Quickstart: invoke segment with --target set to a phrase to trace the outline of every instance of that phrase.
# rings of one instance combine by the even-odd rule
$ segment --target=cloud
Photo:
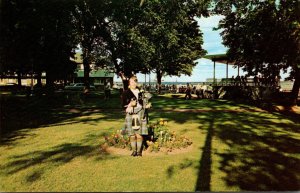
[[[215,16],[211,16],[206,18],[204,17],[194,19],[198,22],[199,27],[204,29],[205,28],[209,28],[213,29],[211,28],[216,27],[218,26],[218,22],[225,17],[221,15],[213,15]]]
[[[214,31],[213,28],[218,26],[219,21],[225,17],[220,15],[219,15],[215,15],[207,18],[201,17],[203,18],[197,18],[196,21],[197,21],[201,31],[203,32],[203,40],[204,42],[203,47],[206,51],[207,49],[208,54],[216,54],[225,53],[227,49],[222,43],[222,39],[220,35],[221,30]]]

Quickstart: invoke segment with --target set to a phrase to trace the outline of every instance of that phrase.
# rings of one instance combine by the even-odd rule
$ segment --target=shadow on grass
[[[233,106],[245,107],[249,107],[248,106],[247,104],[240,103],[224,100],[201,99],[194,98],[190,100],[185,100],[184,97],[183,99],[184,95],[183,93],[179,98],[174,98],[165,96],[155,95],[155,100],[153,100],[152,105],[154,109],[162,109],[166,108],[173,109],[180,109],[184,108],[189,109],[215,109],[219,108],[221,109],[225,109],[229,108]]]
[[[219,171],[225,173],[224,181],[228,187],[237,187],[242,190],[267,191],[273,190],[280,191],[289,191],[300,190],[300,158],[299,160],[300,148],[299,129],[300,120],[292,116],[287,116],[277,113],[241,112],[234,113],[230,112],[214,112],[188,113],[150,111],[150,119],[162,118],[166,118],[180,124],[188,123],[190,121],[201,124],[201,129],[206,130],[206,139],[203,146],[201,156],[197,161],[186,159],[178,165],[170,165],[166,172],[168,177],[172,177],[176,172],[189,168],[194,168],[198,170],[198,178],[194,189],[207,191],[212,190],[211,183],[212,175],[218,175]],[[22,155],[18,155],[9,163],[0,169],[13,173],[17,172],[36,165],[42,162],[50,163],[46,165],[63,164],[69,162],[78,156],[91,156],[96,150],[94,146],[77,144],[63,144],[46,151],[37,151]],[[60,124],[75,117],[84,116],[95,113],[94,110],[98,108],[97,103],[92,103],[87,106],[79,107],[70,106],[66,107],[56,104],[54,99],[42,105],[31,105],[32,108],[36,107],[33,112],[31,111],[22,110],[23,114],[16,113],[13,117],[9,118],[12,125],[16,118],[20,118],[27,126],[17,125],[16,129],[28,128],[27,120],[41,120],[35,125],[31,125],[32,129],[53,124]],[[167,107],[176,108],[177,102],[180,108],[211,108],[212,110],[216,108],[229,108],[235,103],[224,101],[179,101],[180,99],[157,99],[156,104],[162,108]],[[113,121],[124,117],[121,113],[116,115],[116,112],[107,111],[103,118]],[[34,172],[28,175],[28,181],[33,181],[40,178],[43,173],[41,169],[40,172]],[[104,153],[96,156],[96,159],[111,159],[115,158]],[[15,137],[26,137],[27,133],[25,129],[19,133],[15,133]],[[217,164],[212,161],[214,157],[219,157],[221,161]],[[7,140],[8,143],[16,139],[8,135]],[[222,145],[222,147],[214,146],[216,140]],[[95,119],[96,122],[102,120],[103,116]],[[247,108],[247,105],[239,104],[239,106]],[[63,113],[56,117],[54,116],[59,112]],[[87,124],[91,119],[86,119]],[[76,109],[72,112],[69,112],[71,109]],[[25,112],[31,112],[28,116]],[[215,165],[221,165],[218,169]],[[42,120],[47,117],[46,121]],[[45,114],[40,113],[45,111]],[[16,109],[19,107],[15,105]],[[13,127],[6,127],[10,129]]]
[[[216,137],[225,143],[230,147],[226,151],[216,154],[222,158],[220,170],[224,171],[227,175],[225,180],[229,186],[238,186],[241,190],[260,191],[293,191],[300,190],[300,161],[299,156],[300,150],[299,127],[299,121],[295,123],[291,120],[287,123],[278,123],[278,120],[284,120],[286,117],[282,115],[258,114],[239,114],[232,120],[235,125],[220,125],[216,131]],[[220,121],[225,121],[225,118],[221,118]]]
[[[178,165],[170,165],[166,172],[168,177],[172,177],[173,173],[178,173],[187,167],[194,168],[198,170],[197,182],[194,187],[196,191],[212,191],[211,183],[212,175],[218,176],[221,173],[225,173],[225,177],[222,178],[229,190],[231,188],[249,191],[295,191],[300,190],[300,160],[299,158],[300,150],[299,127],[300,121],[281,114],[275,113],[242,112],[238,113],[226,112],[227,113],[217,112],[204,112],[197,115],[191,115],[183,114],[188,119],[193,118],[202,125],[200,129],[206,130],[206,138],[202,150],[201,156],[199,160],[185,160]],[[214,163],[213,160],[220,160],[220,163]],[[180,167],[181,164],[187,166],[185,167]]]
[[[1,170],[7,175],[9,175],[31,168],[36,167],[34,171],[27,176],[26,181],[29,182],[33,182],[40,179],[43,174],[47,171],[70,162],[74,159],[78,157],[84,157],[89,158],[91,157],[97,161],[118,158],[111,155],[103,150],[101,151],[99,147],[97,147],[90,145],[77,144],[69,143],[65,143],[54,147],[48,150],[35,151],[23,154],[10,157],[10,161],[5,165],[1,166]]]
[[[61,94],[50,96],[44,96],[28,98],[24,96],[1,96],[1,113],[0,136],[0,144],[7,144],[12,143],[18,139],[28,137],[28,130],[43,127],[65,125],[77,123],[82,123],[96,125],[101,121],[115,121],[120,119],[124,116],[120,107],[119,108],[120,99],[116,96],[109,100],[105,100],[96,96],[98,95],[92,97],[83,99],[77,94],[72,93],[76,99],[73,98],[68,95],[59,93]],[[116,110],[111,110],[112,107]]]
[[[211,184],[212,156],[212,139],[214,135],[214,118],[212,117],[209,121],[209,125],[206,137],[205,142],[203,149],[202,154],[200,161],[200,164],[198,176],[196,187],[196,191],[211,191],[210,182]]]

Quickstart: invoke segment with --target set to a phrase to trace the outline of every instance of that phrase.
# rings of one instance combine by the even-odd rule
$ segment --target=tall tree
[[[33,19],[36,14],[33,1],[13,1],[3,0],[1,3],[1,23],[0,28],[1,34],[0,55],[1,53],[0,66],[0,70],[2,75],[14,75],[14,73],[18,73],[18,84],[21,85],[21,75],[31,72],[34,59],[34,50],[38,43],[37,41],[39,33],[36,31],[36,27],[30,19]]]
[[[31,0],[3,0],[1,6],[1,43],[0,47],[1,61],[1,73],[18,72],[18,78],[22,74],[34,73],[38,75],[38,83],[41,84],[41,75],[42,71],[46,71],[47,85],[52,86],[54,81],[58,79],[62,79],[73,73],[76,66],[69,60],[74,54],[74,49],[76,46],[76,37],[70,12],[73,7],[72,1],[65,1],[53,0],[49,1]]]
[[[299,1],[295,0],[287,1],[283,0],[277,1],[273,0],[255,1],[249,1],[243,0],[239,1],[226,0],[222,1],[215,1],[215,12],[224,15],[224,19],[220,21],[219,29],[223,29],[222,36],[224,45],[229,47],[228,54],[231,59],[236,61],[236,64],[240,66],[251,75],[260,73],[269,81],[273,81],[278,76],[281,70],[287,71],[288,68],[291,68],[290,78],[294,79],[293,92],[293,103],[296,103],[299,90],[299,83],[300,79],[299,72],[300,55],[299,42],[300,37],[299,12]]]
[[[175,75],[177,76],[183,74],[190,75],[194,66],[196,65],[195,60],[202,57],[206,52],[201,47],[203,43],[202,34],[195,20],[195,16],[208,16],[208,1],[199,1],[178,0],[174,1],[146,1],[144,4],[147,15],[146,21],[149,23],[145,27],[145,36],[148,37],[155,50],[150,62],[151,69],[157,74],[158,92],[160,92],[161,79],[165,75]]]
[[[142,72],[145,73],[152,71],[157,72],[159,85],[161,82],[162,75],[169,75],[190,74],[193,66],[195,66],[194,60],[201,57],[206,52],[201,48],[202,40],[202,33],[200,32],[194,17],[201,14],[207,16],[208,1],[186,1],[182,0],[174,1],[158,1],[154,0],[141,2],[132,0],[120,1],[111,1],[108,7],[111,11],[111,15],[107,15],[104,21],[102,21],[103,25],[101,29],[101,35],[107,43],[106,47],[107,51],[117,73],[123,71],[128,77],[132,73]]]
[[[76,64],[70,61],[70,57],[74,57],[76,45],[78,44],[77,33],[74,22],[74,17],[70,14],[74,8],[74,1],[65,1],[54,0],[50,1],[38,1],[38,11],[40,11],[40,26],[41,36],[40,45],[41,49],[39,55],[41,64],[39,70],[46,70],[46,77],[47,85],[51,87],[55,80],[63,80],[67,77],[73,73],[76,68]]]
[[[107,40],[103,38],[107,34],[103,34],[103,29],[106,24],[106,18],[112,13],[107,11],[109,6],[109,1],[85,0],[78,0],[76,3],[76,8],[73,14],[75,16],[75,20],[77,24],[77,29],[80,41],[80,45],[82,49],[82,55],[84,70],[84,82],[86,87],[89,88],[89,74],[91,70],[91,64],[100,64],[104,65],[103,62],[106,64],[110,62],[107,61],[109,54],[105,46],[107,45]]]

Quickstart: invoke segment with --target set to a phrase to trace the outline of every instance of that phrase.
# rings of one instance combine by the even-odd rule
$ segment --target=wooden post
[[[151,71],[149,71],[149,93],[151,90],[151,81],[150,77],[151,75]]]
[[[215,85],[215,62],[214,60],[214,64],[213,77],[213,85]]]
[[[226,66],[226,85],[227,87],[228,79],[228,61],[227,59]]]

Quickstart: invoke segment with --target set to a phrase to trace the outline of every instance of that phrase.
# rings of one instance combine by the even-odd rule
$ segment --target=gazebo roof
[[[234,65],[236,63],[233,61],[229,61],[228,56],[225,54],[216,54],[214,55],[205,55],[204,58],[212,60],[214,62],[216,62],[226,64]]]

